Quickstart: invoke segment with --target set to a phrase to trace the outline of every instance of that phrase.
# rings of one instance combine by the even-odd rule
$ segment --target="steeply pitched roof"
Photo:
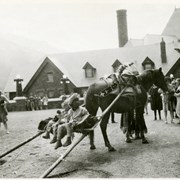
[[[162,35],[166,35],[171,36],[169,35],[174,36],[172,35],[177,36],[178,39],[180,39],[180,8],[176,9],[175,9],[166,26],[162,33]]]
[[[87,87],[98,79],[106,75],[113,73],[113,69],[112,65],[117,59],[123,64],[128,64],[134,62],[139,72],[143,71],[142,63],[148,56],[155,64],[155,68],[162,67],[165,74],[169,71],[170,67],[179,59],[180,55],[174,48],[180,46],[179,43],[167,43],[166,45],[167,59],[167,63],[161,64],[160,44],[159,43],[151,45],[134,47],[130,48],[125,48],[127,47],[113,49],[95,50],[91,51],[77,52],[54,54],[48,56],[48,59],[67,76],[76,87]],[[35,64],[28,64],[22,68],[22,66],[17,66],[17,68],[12,71],[5,88],[5,92],[15,91],[15,85],[13,82],[16,75],[19,73],[24,80],[23,83],[23,89],[33,76],[37,70],[43,62],[42,59],[39,63]],[[85,71],[83,67],[87,62],[92,65],[96,69],[96,73],[94,78],[86,78]],[[46,58],[44,57],[43,61]]]
[[[41,59],[36,63],[29,61],[25,61],[17,64],[13,66],[13,68],[7,80],[4,90],[4,92],[14,92],[16,89],[16,85],[14,81],[14,80],[18,73],[18,75],[20,75],[23,80],[22,85],[23,90],[24,88],[30,80],[36,71],[44,60],[45,57],[44,57]]]
[[[152,34],[148,34],[142,39],[131,39],[126,43],[125,47],[133,47],[137,46],[152,45],[158,43],[160,43],[162,40],[163,38],[166,43],[178,42],[178,38],[174,35],[170,36],[160,35]]]

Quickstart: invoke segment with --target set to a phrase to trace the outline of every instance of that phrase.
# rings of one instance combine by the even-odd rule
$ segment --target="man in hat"
[[[56,149],[62,146],[61,140],[62,136],[62,132],[64,127],[66,128],[67,134],[67,139],[65,143],[63,145],[65,147],[71,144],[71,138],[73,131],[73,127],[75,127],[83,118],[89,114],[87,110],[83,107],[80,106],[79,99],[79,95],[76,93],[75,93],[71,95],[69,99],[69,105],[71,108],[68,113],[66,117],[68,123],[61,125],[58,127],[57,138],[57,142],[55,146],[55,150]]]

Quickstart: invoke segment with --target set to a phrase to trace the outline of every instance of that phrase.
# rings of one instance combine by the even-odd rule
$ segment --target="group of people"
[[[62,107],[63,109],[62,113],[59,109],[57,112],[57,115],[51,120],[48,123],[46,127],[46,132],[43,138],[48,139],[50,139],[50,134],[52,131],[53,136],[52,140],[50,142],[51,144],[56,143],[55,145],[55,149],[57,149],[62,146],[64,146],[65,147],[70,145],[72,140],[74,136],[73,130],[75,126],[89,115],[88,111],[84,107],[80,106],[79,97],[80,96],[76,93],[74,93],[62,103]],[[66,134],[67,138],[64,144],[62,144],[61,140]]]
[[[48,98],[46,94],[44,97],[42,97],[35,95],[34,96],[32,95],[30,96],[26,99],[26,109],[29,111],[37,110],[48,109]]]
[[[154,120],[157,120],[157,113],[158,111],[159,119],[161,119],[161,111],[164,110],[165,123],[168,123],[168,117],[167,119],[168,113],[169,110],[170,119],[170,123],[174,123],[174,118],[178,118],[180,124],[180,78],[175,79],[167,76],[166,78],[165,76],[165,82],[167,83],[168,91],[169,92],[164,92],[156,86],[154,84],[151,88],[149,92],[150,98],[151,108],[154,112]]]

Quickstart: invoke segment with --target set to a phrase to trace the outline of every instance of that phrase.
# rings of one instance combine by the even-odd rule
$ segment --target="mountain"
[[[63,52],[63,51],[57,48],[53,47],[46,42],[33,40],[26,38],[10,34],[6,35],[4,34],[0,34],[0,69],[1,67],[0,74],[0,89],[4,89],[6,83],[10,73],[12,71],[14,67],[23,68],[23,66],[24,66],[38,62],[44,57],[52,53],[59,53]]]

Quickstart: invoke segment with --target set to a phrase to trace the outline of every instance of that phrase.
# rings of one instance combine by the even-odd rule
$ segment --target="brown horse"
[[[143,131],[145,126],[144,115],[144,107],[146,103],[147,99],[147,93],[146,93],[153,84],[154,84],[160,88],[164,91],[167,91],[167,86],[164,80],[164,76],[162,72],[162,71],[161,67],[160,69],[152,70],[145,70],[141,75],[137,76],[137,78],[142,90],[141,93],[136,96],[121,96],[113,106],[109,112],[104,115],[100,123],[100,125],[103,136],[105,142],[105,146],[108,147],[109,152],[110,151],[115,151],[115,150],[111,145],[108,138],[107,133],[106,131],[109,118],[111,112],[120,113],[126,113],[131,114],[132,110],[136,109],[136,126],[138,127],[141,134],[141,138],[142,138],[145,144],[147,140],[144,136],[144,131]],[[91,115],[96,116],[99,106],[103,112],[117,96],[118,95],[112,94],[110,94],[104,97],[101,97],[97,96],[101,91],[107,87],[107,85],[103,80],[99,80],[99,81],[91,85],[88,89],[85,100],[87,110],[88,110]],[[92,132],[91,143],[91,147],[92,145],[94,146],[93,134]]]

